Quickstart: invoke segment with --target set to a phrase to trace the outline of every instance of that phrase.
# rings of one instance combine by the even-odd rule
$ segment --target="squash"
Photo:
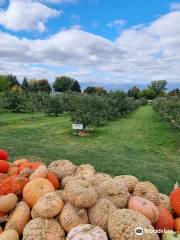
[[[19,168],[14,166],[12,166],[9,168],[8,175],[11,176],[18,175],[19,173]]]
[[[10,229],[14,229],[20,234],[22,234],[24,228],[29,221],[30,219],[30,209],[28,205],[23,201],[21,202],[19,202],[17,206],[13,212],[12,216],[11,216],[9,221],[7,223],[5,227],[5,230]]]
[[[0,196],[3,195],[5,195],[9,193],[16,193],[14,194],[19,195],[21,194],[24,187],[28,181],[28,179],[22,176],[16,175],[12,176],[11,176],[7,178],[2,181],[1,180],[0,187]]]
[[[61,196],[61,191],[56,191],[54,192],[50,192],[43,195],[37,202],[34,206],[33,208],[34,210],[33,212],[37,214],[37,216],[39,216],[43,218],[52,218],[58,215],[61,211],[64,205],[64,203]]]
[[[8,177],[8,175],[3,173],[0,173],[0,183],[5,179],[9,178]]]
[[[94,226],[89,224],[83,224],[71,229],[71,230],[68,235],[66,239],[67,240],[108,240],[106,233],[99,227],[98,226]]]
[[[9,193],[9,194],[2,196],[0,196],[0,211],[5,213],[10,211],[14,209],[16,206],[18,202],[18,200],[17,196],[13,193]]]
[[[32,220],[25,226],[23,234],[23,240],[65,240],[65,234],[63,229],[59,222],[54,219],[44,219],[39,217]]]
[[[19,236],[16,230],[12,229],[7,229],[9,230],[6,230],[2,233],[0,235],[0,240],[19,240]]]
[[[18,159],[14,161],[12,165],[16,167],[19,167],[21,164],[29,162],[29,160],[25,159]]]
[[[176,233],[178,232],[171,231],[173,232],[168,232],[163,234],[162,236],[162,240],[180,240],[180,234]]]
[[[59,181],[58,180],[58,179],[54,173],[48,172],[47,177],[48,180],[52,183],[56,190],[59,189],[60,185]]]
[[[37,178],[46,178],[48,171],[46,166],[42,165],[43,166],[39,166],[30,176],[29,179],[31,180]]]
[[[30,162],[26,162],[21,164],[20,164],[19,168],[19,172],[26,168],[30,168],[31,170],[31,163]]]
[[[55,189],[51,182],[48,180],[44,178],[36,178],[27,183],[23,190],[23,196],[24,200],[28,203],[29,206],[33,207],[35,203],[39,200],[40,197],[49,192],[54,192],[55,190]]]
[[[0,173],[7,173],[9,169],[9,163],[8,162],[4,160],[0,160]]]
[[[131,197],[128,203],[128,208],[136,211],[139,212],[149,219],[151,222],[152,223],[158,222],[157,221],[159,217],[159,211],[158,209],[153,203],[146,199],[140,197],[134,196],[136,197]]]
[[[175,188],[171,193],[170,196],[171,205],[173,209],[177,215],[180,215],[180,187]]]
[[[4,160],[7,161],[9,157],[9,156],[8,152],[2,149],[0,149],[0,160]]]
[[[172,215],[166,208],[162,207],[158,207],[159,211],[159,217],[156,223],[153,225],[156,230],[173,230],[174,226],[174,220]]]
[[[175,224],[174,229],[178,232],[180,233],[180,217],[179,217],[175,219]]]

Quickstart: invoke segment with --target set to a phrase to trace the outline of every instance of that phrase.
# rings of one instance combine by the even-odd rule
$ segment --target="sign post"
[[[77,132],[77,137],[79,134],[79,130],[83,130],[83,124],[72,124],[72,129],[76,130]]]

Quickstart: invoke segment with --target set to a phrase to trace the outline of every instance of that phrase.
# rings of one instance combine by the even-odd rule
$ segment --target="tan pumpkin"
[[[18,200],[17,196],[13,193],[8,193],[10,194],[0,196],[0,210],[1,212],[5,212],[5,213],[10,211],[14,209],[16,206],[18,202]]]
[[[12,229],[7,229],[9,230],[6,230],[2,233],[0,235],[0,240],[19,240],[19,236],[16,230]]]
[[[34,204],[38,201],[40,197],[49,192],[54,192],[55,190],[54,186],[52,185],[50,181],[44,178],[36,178],[27,183],[23,190],[23,196],[24,200],[28,203],[29,206],[33,207]]]
[[[26,159],[18,159],[16,160],[12,163],[12,166],[18,167],[22,164],[24,163],[28,163],[30,161]]]
[[[152,224],[153,224],[157,221],[159,217],[159,213],[158,209],[153,203],[146,199],[140,197],[134,196],[136,197],[131,197],[128,203],[128,208],[132,210],[139,212],[149,219]]]
[[[66,203],[60,215],[60,222],[63,228],[66,232],[68,232],[73,228],[77,226],[82,224],[86,224],[90,222],[88,220],[87,210],[85,209],[76,207],[69,203]]]
[[[14,229],[20,234],[22,234],[25,226],[29,221],[30,219],[30,209],[26,202],[22,201],[23,202],[19,202],[17,206],[13,212],[12,216],[11,216],[9,221],[7,223],[5,227],[5,230],[10,229]]]
[[[90,178],[95,175],[95,171],[94,167],[89,164],[83,164],[79,166],[78,166],[76,170],[75,175],[82,177],[85,179],[88,178]]]
[[[34,209],[34,213],[36,213],[38,217],[39,216],[45,218],[52,218],[58,215],[61,211],[64,205],[61,195],[61,191],[57,191],[53,192],[47,193],[40,198],[34,206],[33,209]]]
[[[29,179],[32,180],[36,178],[46,178],[47,174],[48,174],[48,170],[46,166],[42,165],[43,166],[39,166],[30,176]]]
[[[32,220],[28,223],[24,229],[23,236],[23,240],[65,240],[65,234],[63,229],[59,223],[54,219],[44,219],[39,217]]]

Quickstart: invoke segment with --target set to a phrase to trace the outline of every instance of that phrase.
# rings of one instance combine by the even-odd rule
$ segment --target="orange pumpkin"
[[[6,151],[2,149],[0,149],[0,160],[3,160],[8,161],[9,156],[7,151]]]
[[[4,179],[8,178],[8,175],[6,174],[0,173],[0,184]]]
[[[166,208],[162,207],[158,207],[159,211],[159,218],[155,224],[154,223],[154,228],[157,230],[173,230],[174,226],[174,220],[172,215]]]
[[[13,162],[13,166],[17,167],[24,163],[26,163],[30,161],[26,159],[18,159]]]
[[[26,168],[30,168],[31,170],[31,163],[29,162],[25,162],[19,165],[19,172]]]
[[[9,169],[9,163],[8,162],[4,160],[0,160],[0,173],[7,173]]]
[[[174,211],[177,215],[180,215],[180,187],[175,188],[171,193],[170,196],[171,205]]]
[[[52,183],[56,190],[59,189],[60,185],[59,181],[55,174],[50,172],[48,172],[47,177],[48,180]]]
[[[179,217],[175,219],[175,225],[174,229],[178,232],[180,233],[180,217]]]
[[[24,200],[28,203],[29,206],[33,207],[33,205],[37,202],[40,197],[49,192],[51,192],[55,191],[55,189],[51,182],[48,180],[44,178],[36,178],[28,182],[25,186],[23,190],[23,196]]]
[[[25,185],[28,181],[28,179],[22,176],[16,175],[12,176],[11,176],[7,178],[2,181],[1,180],[0,187],[0,196],[3,195],[5,195],[9,193],[15,193],[17,195],[21,194],[23,189]]]
[[[131,197],[128,203],[128,208],[136,211],[139,212],[149,219],[151,222],[152,223],[158,222],[157,221],[159,217],[159,211],[157,207],[151,202],[148,200],[141,197],[135,196],[133,197]]]
[[[39,166],[44,165],[40,162],[32,162],[31,164],[31,168],[34,170],[36,170]]]
[[[20,168],[16,167],[13,166],[9,168],[8,175],[11,176],[18,175],[19,173],[19,169]]]
[[[42,165],[37,168],[36,169],[30,176],[29,179],[32,180],[36,178],[46,178],[48,171],[47,167],[44,165]]]

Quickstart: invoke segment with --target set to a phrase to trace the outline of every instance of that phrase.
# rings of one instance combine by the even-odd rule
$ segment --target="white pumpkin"
[[[82,224],[84,225],[80,225],[72,229],[71,230],[68,235],[66,239],[67,240],[100,240],[108,240],[107,236],[104,230],[103,231],[100,227],[91,225],[89,224]]]

